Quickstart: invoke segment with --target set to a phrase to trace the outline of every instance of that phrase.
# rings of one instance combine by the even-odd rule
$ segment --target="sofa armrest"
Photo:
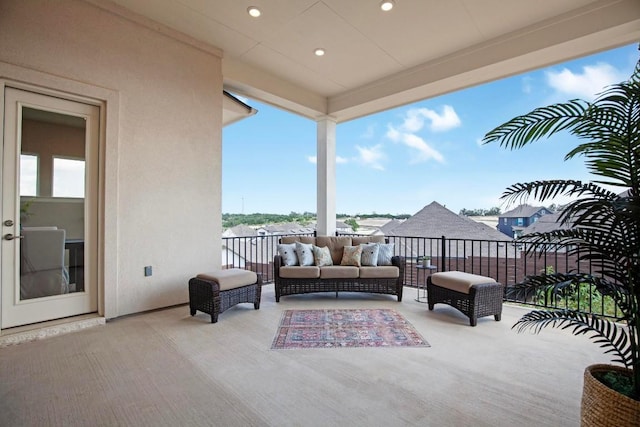
[[[279,255],[275,255],[274,258],[273,266],[274,280],[280,277],[279,274],[280,267],[283,266],[283,261],[281,256]]]
[[[401,256],[393,256],[391,262],[392,260],[392,265],[397,266],[399,269],[399,276],[400,278],[404,278],[404,272],[406,264],[406,261],[405,257]]]

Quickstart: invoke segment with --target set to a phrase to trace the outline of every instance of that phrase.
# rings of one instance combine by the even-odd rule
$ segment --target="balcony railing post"
[[[446,237],[443,235],[441,238],[441,262],[440,271],[442,272],[446,271],[446,265],[445,261],[446,257],[446,246],[445,248],[446,242]]]

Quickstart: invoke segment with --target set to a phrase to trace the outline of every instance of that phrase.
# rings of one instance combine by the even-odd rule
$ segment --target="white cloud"
[[[522,89],[523,93],[528,94],[532,93],[532,80],[533,80],[530,76],[526,76],[522,78]]]
[[[609,64],[605,63],[599,63],[595,65],[584,66],[581,73],[575,73],[566,68],[559,71],[546,71],[547,83],[558,92],[562,94],[588,99],[592,99],[606,87],[624,80],[625,78],[621,72]]]
[[[375,135],[375,131],[376,125],[375,123],[373,124],[369,124],[366,128],[364,132],[361,136],[362,138],[367,139],[372,139]]]
[[[403,123],[401,127],[404,131],[409,132],[418,132],[423,128],[424,124],[425,113],[431,111],[425,108],[419,109],[411,109],[407,112]]]
[[[340,156],[337,156],[336,159],[336,163],[339,164],[343,164],[348,163],[348,159]]]
[[[401,138],[402,135],[397,129],[390,125],[388,125],[388,129],[386,135],[391,141],[395,142],[399,142]]]
[[[441,115],[437,114],[436,112],[428,109],[425,116],[431,120],[431,124],[430,129],[435,132],[441,132],[449,130],[460,126],[461,122],[453,107],[446,105],[443,107],[443,111]]]
[[[420,131],[424,126],[425,119],[429,121],[429,130],[433,132],[442,132],[450,130],[461,125],[461,121],[454,108],[448,105],[444,105],[440,113],[427,108],[411,109],[407,112],[401,127],[402,130],[409,133],[415,133]]]
[[[417,151],[417,156],[413,157],[411,163],[417,163],[425,161],[432,159],[440,163],[444,163],[444,158],[441,153],[433,148],[428,144],[420,137],[416,135],[412,134],[403,134],[402,139],[402,143],[407,146]]]
[[[413,133],[402,132],[390,125],[388,125],[388,129],[386,135],[390,140],[396,143],[400,143],[412,149],[414,155],[411,162],[415,163],[427,161],[431,159],[444,164],[444,158],[440,152],[439,152],[430,145],[421,137]]]
[[[307,159],[309,162],[313,164],[317,164],[317,156],[308,156]]]
[[[379,144],[372,147],[362,147],[357,145],[355,147],[359,154],[356,160],[360,163],[377,170],[385,170],[381,162],[386,159],[386,156],[382,150],[382,145]]]

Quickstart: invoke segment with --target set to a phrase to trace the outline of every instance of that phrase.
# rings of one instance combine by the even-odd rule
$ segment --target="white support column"
[[[331,118],[325,117],[317,121],[317,226],[316,230],[318,235],[329,236],[335,235],[336,229],[336,141],[335,133],[336,131],[336,122]]]

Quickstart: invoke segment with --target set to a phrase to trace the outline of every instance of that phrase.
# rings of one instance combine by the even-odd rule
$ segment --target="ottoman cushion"
[[[431,274],[431,280],[433,284],[441,287],[459,292],[468,294],[470,288],[474,285],[486,283],[496,283],[495,279],[479,275],[456,271],[452,271],[448,272],[442,272]]]
[[[244,286],[256,283],[257,281],[257,274],[252,271],[241,269],[234,269],[219,270],[209,273],[202,273],[197,275],[197,277],[204,280],[215,281],[219,284],[221,291],[238,288]]]

